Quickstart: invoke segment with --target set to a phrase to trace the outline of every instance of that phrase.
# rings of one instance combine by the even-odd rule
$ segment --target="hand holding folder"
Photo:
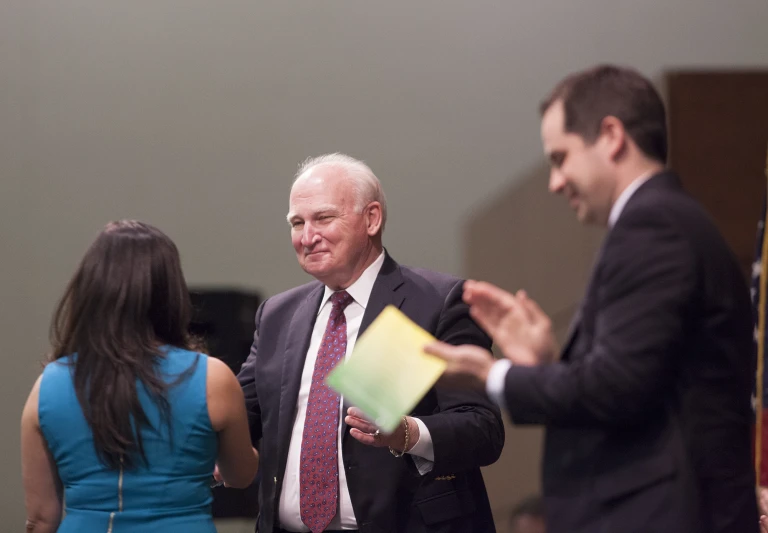
[[[382,312],[358,339],[351,355],[346,361],[338,365],[327,377],[327,384],[360,409],[383,431],[391,432],[396,429],[403,416],[409,414],[440,376],[447,364],[440,359],[424,352],[423,347],[435,341],[434,337],[412,321],[398,309],[389,305]]]

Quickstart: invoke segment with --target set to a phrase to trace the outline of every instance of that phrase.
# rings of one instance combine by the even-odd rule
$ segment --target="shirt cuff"
[[[434,450],[431,435],[425,424],[420,419],[413,417],[419,429],[419,439],[407,453],[411,455],[415,465],[421,475],[425,475],[433,469],[434,463]]]
[[[500,408],[505,409],[505,404],[504,392],[505,386],[505,379],[508,371],[512,365],[511,361],[507,359],[500,359],[494,363],[488,374],[486,382],[486,392],[490,399],[496,403]]]

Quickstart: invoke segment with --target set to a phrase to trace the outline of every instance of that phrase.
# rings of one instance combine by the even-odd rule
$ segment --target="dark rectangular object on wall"
[[[236,375],[239,371],[240,367],[248,356],[253,339],[255,315],[261,300],[258,293],[235,290],[198,288],[189,288],[194,312],[190,329],[192,333],[201,337],[205,340],[209,354],[223,360]],[[212,509],[214,518],[255,518],[258,514],[258,485],[260,477],[258,474],[251,486],[245,489],[218,487],[213,489],[214,499]]]
[[[260,303],[260,297],[257,293],[234,290],[191,288],[190,291],[194,312],[191,328],[193,333],[205,339],[210,354],[226,362],[235,373],[239,372],[240,367],[247,357],[253,340],[255,314]]]

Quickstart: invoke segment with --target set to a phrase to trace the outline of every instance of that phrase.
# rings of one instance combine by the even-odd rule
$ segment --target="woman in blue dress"
[[[102,532],[106,533],[153,532],[215,533],[211,512],[210,478],[216,462],[227,485],[244,488],[252,482],[258,466],[258,454],[251,446],[242,391],[233,373],[222,361],[201,353],[188,333],[191,305],[176,246],[165,234],[150,225],[131,220],[109,223],[90,247],[69,284],[56,311],[51,328],[52,350],[50,360],[30,393],[22,415],[22,469],[28,519],[27,532],[42,533]],[[63,500],[67,505],[62,519]]]

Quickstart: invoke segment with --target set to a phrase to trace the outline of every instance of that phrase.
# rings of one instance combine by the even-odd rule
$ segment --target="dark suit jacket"
[[[667,171],[651,178],[632,195],[615,225],[607,234],[572,333],[558,363],[536,367],[511,367],[505,382],[506,403],[514,423],[547,425],[543,471],[548,533],[750,533],[758,530],[750,435],[753,374],[752,322],[748,288],[734,257],[709,217],[682,189],[675,175]]]
[[[420,476],[409,455],[397,459],[386,449],[363,445],[350,436],[348,426],[343,425],[342,454],[352,504],[360,532],[393,533],[450,532],[454,533],[495,532],[489,504],[479,468],[497,461],[503,446],[504,434],[500,413],[483,395],[437,388],[432,388],[411,414],[423,420],[432,437],[435,456],[434,469],[427,476]],[[270,298],[261,305],[256,314],[256,326],[251,353],[237,376],[244,390],[253,442],[262,438],[260,449],[260,516],[257,529],[264,533],[279,525],[278,508],[303,366],[324,287],[320,282],[312,282]],[[387,256],[374,285],[360,328],[360,335],[388,304],[392,304],[440,340],[454,344],[470,343],[490,348],[491,341],[469,317],[467,306],[461,301],[463,284],[461,280],[443,274],[401,266]]]

